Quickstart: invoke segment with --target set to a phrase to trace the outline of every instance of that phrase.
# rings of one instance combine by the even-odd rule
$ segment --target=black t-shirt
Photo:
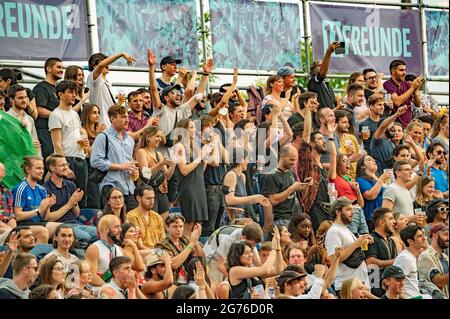
[[[46,81],[42,81],[36,85],[33,89],[33,93],[35,94],[36,104],[37,107],[43,107],[52,112],[59,104],[59,99],[57,95],[55,86]],[[48,129],[48,118],[38,117],[35,122],[36,129]]]
[[[296,112],[290,116],[287,121],[289,125],[291,128],[295,125],[299,123],[304,122],[304,118],[300,113]],[[319,129],[320,127],[320,126],[316,120],[316,118],[315,114],[312,114],[312,124],[313,130]]]
[[[366,150],[369,155],[371,155],[371,151],[370,146],[371,140],[376,131],[378,127],[379,122],[377,122],[373,121],[370,117],[364,121],[360,123],[359,128],[360,131],[359,132],[361,135],[362,127],[367,126],[369,127],[370,135],[369,139],[365,140],[363,140],[364,145],[364,149]],[[379,120],[382,121],[382,119]]]
[[[371,95],[372,95],[376,92],[373,92],[373,91],[366,89],[364,89],[364,93],[366,101]]]
[[[328,172],[326,169],[322,168],[320,170],[320,179],[318,191],[315,202],[314,201],[313,206],[320,206],[320,203],[324,202],[328,203],[330,201],[328,193],[328,182],[329,184],[328,176]]]
[[[261,189],[261,193],[265,196],[268,197],[269,194],[274,194],[281,193],[295,183],[296,179],[295,178],[294,172],[290,169],[284,172],[277,167],[275,173],[266,175]],[[297,193],[293,192],[286,200],[282,202],[277,205],[273,206],[273,212],[275,220],[283,218],[291,218],[293,213],[295,214],[300,212],[300,205],[297,197]]]
[[[328,107],[334,109],[337,104],[334,92],[330,85],[324,80],[327,79],[318,74],[311,77],[308,82],[307,87],[309,91],[317,93],[318,96],[319,108]]]
[[[366,258],[370,257],[374,257],[380,260],[388,260],[393,259],[397,257],[397,252],[396,245],[393,239],[387,236],[387,241],[374,230],[371,234],[374,240],[374,243],[369,245],[367,251],[365,252]],[[385,292],[381,287],[381,280],[382,282],[381,276],[384,269],[380,269],[380,275],[378,288],[374,288],[371,290],[373,294],[377,296],[377,297],[381,297]]]
[[[302,87],[300,86],[293,86],[292,88],[290,101],[293,102],[293,97],[297,92],[297,90],[300,90],[300,93],[303,93],[307,91]],[[281,92],[280,97],[283,98],[285,97],[285,92],[283,92],[285,91]]]

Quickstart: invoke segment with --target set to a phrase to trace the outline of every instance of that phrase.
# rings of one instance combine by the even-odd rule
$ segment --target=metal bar
[[[421,28],[422,52],[422,75],[426,76],[428,73],[428,55],[426,24],[426,20],[425,13],[423,5],[423,0],[418,0],[419,7],[420,23]],[[427,87],[427,80],[425,77],[424,82],[424,93],[427,93],[428,88]]]
[[[415,4],[404,3],[394,2],[379,2],[372,0],[366,0],[368,1],[360,0],[327,0],[323,1],[311,1],[309,2],[328,3],[339,3],[352,4],[369,5],[386,6],[403,7],[407,7],[420,8],[418,7],[422,6],[425,8],[430,8],[443,9],[448,10],[449,6],[434,5],[422,4],[423,5]],[[301,0],[304,1],[309,1],[307,0]]]
[[[206,63],[207,59],[206,47],[206,37],[205,32],[206,34],[205,27],[204,15],[203,6],[203,0],[199,0],[200,8],[200,15],[201,27],[202,43],[203,63]],[[208,76],[208,80],[206,86],[206,92],[209,92],[210,79]]]
[[[308,73],[310,68],[310,59],[309,52],[310,40],[311,36],[308,31],[308,26],[309,18],[308,11],[307,0],[302,0],[302,10],[303,18],[304,38],[305,59],[305,70],[302,70],[306,73]]]

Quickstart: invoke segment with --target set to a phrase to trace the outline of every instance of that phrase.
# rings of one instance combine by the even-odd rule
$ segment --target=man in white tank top
[[[99,235],[99,240],[90,245],[86,251],[86,261],[89,263],[92,274],[92,278],[91,285],[97,287],[105,285],[105,282],[102,277],[108,272],[110,263],[113,258],[122,256],[124,255],[121,247],[115,244],[119,242],[121,230],[120,221],[115,215],[105,215],[99,220],[97,228]]]

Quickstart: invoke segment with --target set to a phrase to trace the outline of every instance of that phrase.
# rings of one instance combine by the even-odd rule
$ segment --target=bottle
[[[267,291],[268,293],[268,298],[271,299],[275,299],[275,288],[273,287],[268,287]]]
[[[330,203],[334,203],[332,202],[336,201],[336,197],[334,193],[335,191],[335,184],[333,183],[328,183],[328,193],[330,201]]]

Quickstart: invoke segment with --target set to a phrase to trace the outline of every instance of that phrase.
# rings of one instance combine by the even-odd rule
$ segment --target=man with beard
[[[292,64],[288,63],[282,67],[278,70],[277,75],[281,76],[283,79],[283,91],[280,95],[281,98],[285,98],[287,92],[291,89],[292,89],[290,102],[291,101],[293,104],[293,98],[296,93],[300,94],[307,91],[302,87],[294,84],[296,84],[296,82],[295,69]]]
[[[431,168],[431,176],[435,182],[435,189],[441,192],[444,198],[449,198],[449,190],[448,175],[447,171],[442,169],[442,165],[446,163],[446,155],[447,155],[443,146],[440,142],[434,142],[427,147],[426,153],[428,158],[434,162]]]
[[[359,126],[358,115],[355,110],[355,108],[364,106],[365,99],[364,96],[364,88],[361,84],[354,83],[349,86],[347,90],[348,91],[346,104],[345,105],[345,110],[349,111],[350,117],[349,119],[352,124],[352,132],[359,132]],[[365,115],[362,112],[361,115]]]
[[[86,196],[84,196],[87,190],[88,167],[87,166],[85,149],[89,147],[89,141],[87,137],[82,138],[81,133],[81,122],[78,114],[72,108],[75,102],[77,85],[74,81],[61,81],[56,87],[57,94],[60,99],[59,105],[50,115],[48,124],[55,153],[65,156],[70,169],[76,175],[75,183],[84,193],[79,206],[83,208],[86,206]]]
[[[150,92],[148,89],[144,88],[141,88],[136,91],[137,92],[142,95],[143,101],[143,114],[148,117],[153,113],[152,101]]]
[[[350,131],[351,123],[350,125],[351,118],[351,114],[346,110],[338,110],[335,112],[336,128],[336,136],[338,141],[337,145],[338,153],[347,155],[349,160],[351,163],[350,170],[348,175],[354,180],[356,179],[356,169],[357,161],[361,158],[362,154],[360,151],[359,143],[356,137]]]
[[[121,231],[120,220],[114,215],[103,215],[99,221],[97,227],[100,236],[99,240],[90,245],[86,251],[86,260],[89,264],[92,275],[92,279],[91,284],[94,286],[102,286],[112,277],[112,273],[108,271],[110,262],[113,258],[124,255],[122,248],[116,244],[119,244]]]
[[[398,267],[394,266],[389,266],[383,271],[382,278],[382,288],[387,292],[379,299],[403,299],[404,285],[405,279],[405,275],[402,270]]]
[[[408,107],[404,106],[399,108],[395,114],[387,118],[383,121],[379,123],[378,127],[373,136],[370,143],[370,147],[371,153],[377,163],[378,171],[377,170],[378,176],[382,174],[384,169],[391,168],[393,163],[392,156],[395,146],[391,139],[394,137],[395,133],[394,123],[398,117],[405,113]]]
[[[309,294],[303,294],[307,288],[308,284],[306,279],[308,275],[306,272],[299,273],[295,271],[291,270],[285,270],[278,276],[277,282],[280,288],[280,293],[293,299],[320,299],[322,292],[324,282],[323,278],[325,273],[325,265],[316,264],[314,273],[315,279],[313,284],[308,293]]]
[[[363,259],[359,259],[360,265],[355,264],[348,267],[350,258],[351,256],[357,254],[359,249],[365,247],[374,240],[372,238],[369,234],[362,235],[357,238],[354,235],[347,227],[347,225],[351,224],[353,215],[353,202],[345,197],[340,197],[332,204],[331,209],[334,221],[332,225],[326,234],[325,243],[326,249],[331,261],[336,258],[335,254],[336,248],[342,247],[340,258],[340,263],[337,269],[335,281],[334,283],[336,292],[340,292],[342,283],[347,279],[353,277],[358,277],[364,284],[369,285],[369,280],[367,266]]]
[[[300,182],[304,182],[311,176],[313,183],[300,192],[300,201],[302,206],[303,212],[307,212],[310,215],[314,231],[316,231],[322,221],[331,219],[329,212],[324,203],[329,203],[330,199],[328,191],[328,175],[335,175],[336,167],[336,150],[334,138],[328,138],[328,146],[330,153],[330,164],[328,170],[321,164],[321,156],[326,153],[326,143],[325,139],[320,131],[312,131],[312,124],[311,111],[310,107],[306,106],[303,136],[298,156],[297,168],[297,173]],[[336,123],[328,124],[328,131],[332,137],[336,129]],[[331,195],[336,195],[337,193]]]
[[[132,224],[140,227],[142,235],[142,243],[148,248],[153,248],[155,244],[165,238],[164,223],[163,219],[159,214],[152,210],[154,205],[155,194],[152,187],[142,182],[135,190],[135,197],[138,203],[138,207],[128,213],[127,216],[128,221]]]
[[[364,69],[362,73],[364,77],[365,82],[365,86],[364,95],[367,101],[369,97],[376,93],[381,93],[379,92],[384,91],[383,86],[383,80],[384,74],[382,73],[377,73],[374,69],[370,68],[366,69]]]
[[[418,269],[420,278],[432,283],[440,289],[444,296],[448,299],[449,295],[448,287],[449,281],[449,261],[448,257],[444,252],[449,246],[449,227],[442,223],[433,226],[430,231],[430,235],[432,239],[431,245],[424,251],[420,255],[418,261]]]
[[[415,222],[416,218],[414,214],[414,204],[413,206],[414,199],[409,191],[407,187],[412,178],[412,170],[410,162],[405,160],[401,160],[394,163],[393,169],[393,173],[395,177],[395,183],[393,183],[387,187],[383,194],[383,198],[382,207],[392,210],[393,213],[401,213],[411,221],[409,222]]]
[[[59,104],[59,98],[56,92],[56,82],[63,78],[63,68],[62,61],[58,58],[53,57],[46,60],[44,68],[46,77],[45,80],[37,84],[33,89],[33,93],[35,94],[35,98],[38,111],[38,117],[35,123],[38,136],[42,151],[42,156],[45,158],[54,151],[51,137],[48,125],[49,118],[51,113]]]
[[[391,237],[394,233],[395,220],[393,214],[389,209],[383,208],[378,208],[373,212],[372,220],[375,226],[374,230],[371,234],[374,240],[365,253],[366,257],[366,262],[370,270],[370,265],[376,266],[375,270],[379,272],[381,278],[373,278],[372,290],[371,291],[375,296],[380,297],[385,293],[383,289],[381,289],[381,283],[383,279],[381,276],[383,270],[389,266],[393,265],[397,252],[396,245],[394,241]]]
[[[0,278],[0,299],[27,299],[30,292],[29,288],[35,281],[38,275],[37,271],[38,265],[35,256],[31,254],[25,253],[18,253],[15,257],[12,263],[13,273],[13,279],[5,278]]]
[[[417,107],[421,105],[420,93],[419,91],[424,81],[423,77],[418,77],[410,84],[404,80],[407,73],[405,61],[399,60],[395,60],[390,63],[389,69],[391,74],[391,78],[383,83],[383,86],[387,93],[391,94],[392,100],[394,104],[394,111],[397,111],[401,107],[406,106],[406,111],[400,115],[399,120],[403,127],[405,129],[412,119],[412,115],[411,102]]]
[[[62,224],[57,227],[53,241],[54,250],[48,254],[41,260],[40,265],[48,258],[55,255],[65,268],[66,273],[68,273],[70,269],[70,265],[80,259],[78,257],[70,253],[69,249],[73,248],[75,241],[75,237],[74,230],[71,226]]]
[[[152,100],[154,108],[154,115],[160,118],[160,122],[159,126],[166,136],[168,136],[176,126],[177,122],[182,119],[189,118],[192,112],[191,111],[203,98],[204,85],[200,84],[199,87],[199,92],[189,99],[186,103],[182,104],[181,87],[179,84],[166,84],[161,91],[161,95],[157,94],[157,82],[155,78],[155,74],[156,55],[150,50],[148,50],[149,75],[150,83],[150,89],[152,96]],[[167,68],[170,67],[171,71],[175,66],[175,72],[177,61],[172,58],[171,63],[166,63],[163,70],[170,73]],[[166,138],[167,141],[166,146],[170,146],[171,138]],[[208,77],[204,72],[202,79],[203,80]],[[164,58],[161,62],[163,68]]]
[[[46,165],[51,175],[49,180],[44,183],[44,187],[46,188],[48,194],[52,194],[56,196],[56,203],[51,207],[50,212],[47,216],[47,221],[54,221],[70,225],[75,233],[79,245],[78,248],[86,248],[88,244],[90,244],[97,240],[97,229],[93,226],[84,225],[77,220],[77,218],[80,214],[79,202],[83,199],[84,192],[80,189],[76,187],[75,183],[64,178],[66,170],[68,166],[67,162],[64,156],[59,154],[51,154],[46,160]]]
[[[108,109],[108,115],[112,125],[104,132],[97,136],[92,146],[91,161],[91,166],[103,172],[107,172],[106,176],[99,182],[99,188],[101,195],[101,202],[104,206],[106,196],[113,186],[119,188],[124,194],[124,200],[128,211],[137,207],[134,195],[135,185],[133,180],[138,176],[139,171],[133,158],[133,151],[135,144],[134,140],[126,133],[128,126],[128,114],[124,106],[115,104]],[[108,145],[108,152],[106,149],[106,145]],[[107,138],[108,144],[105,142]]]
[[[143,94],[138,91],[133,91],[129,93],[127,98],[128,100],[130,111],[128,112],[129,118],[129,123],[128,127],[127,134],[133,138],[137,143],[141,134],[149,125],[158,126],[159,122],[159,118],[149,118],[144,110],[144,103]]]
[[[419,284],[417,264],[417,260],[422,251],[428,246],[426,237],[424,231],[419,226],[415,225],[410,225],[403,229],[400,233],[401,238],[406,247],[397,257],[394,262],[394,266],[401,268],[405,275],[405,290],[404,297],[408,299],[418,297],[430,299],[430,295],[421,295],[419,288]]]
[[[297,160],[298,152],[292,145],[285,145],[280,149],[279,156],[278,166],[275,173],[266,175],[263,180],[263,184],[261,188],[261,194],[268,198],[272,205],[273,212],[272,216],[265,216],[264,222],[265,222],[264,228],[267,232],[272,225],[272,222],[277,225],[283,225],[287,227],[293,215],[298,214],[302,212],[300,204],[298,200],[298,192],[301,190],[305,190],[308,184],[298,182],[292,169]]]
[[[145,276],[147,280],[142,286],[141,290],[146,297],[150,299],[169,299],[169,293],[168,289],[173,286],[173,273],[171,267],[171,259],[168,253],[164,251],[159,257],[157,254],[150,255],[147,257],[146,264],[146,271]]]
[[[362,122],[361,122],[359,126],[360,130],[359,132],[364,144],[364,148],[369,155],[372,155],[371,145],[371,141],[378,127],[384,112],[385,107],[384,104],[384,95],[377,93],[372,95],[367,99],[367,103],[369,110],[369,118]],[[366,130],[368,127],[368,133],[362,132],[362,131],[365,126]]]
[[[21,121],[23,126],[25,126],[31,137],[34,145],[38,154],[41,154],[41,149],[36,130],[34,120],[31,116],[26,113],[27,108],[29,107],[30,101],[28,97],[26,88],[21,85],[16,84],[10,87],[8,91],[8,95],[10,102],[11,107],[7,113],[15,117],[20,121]]]

